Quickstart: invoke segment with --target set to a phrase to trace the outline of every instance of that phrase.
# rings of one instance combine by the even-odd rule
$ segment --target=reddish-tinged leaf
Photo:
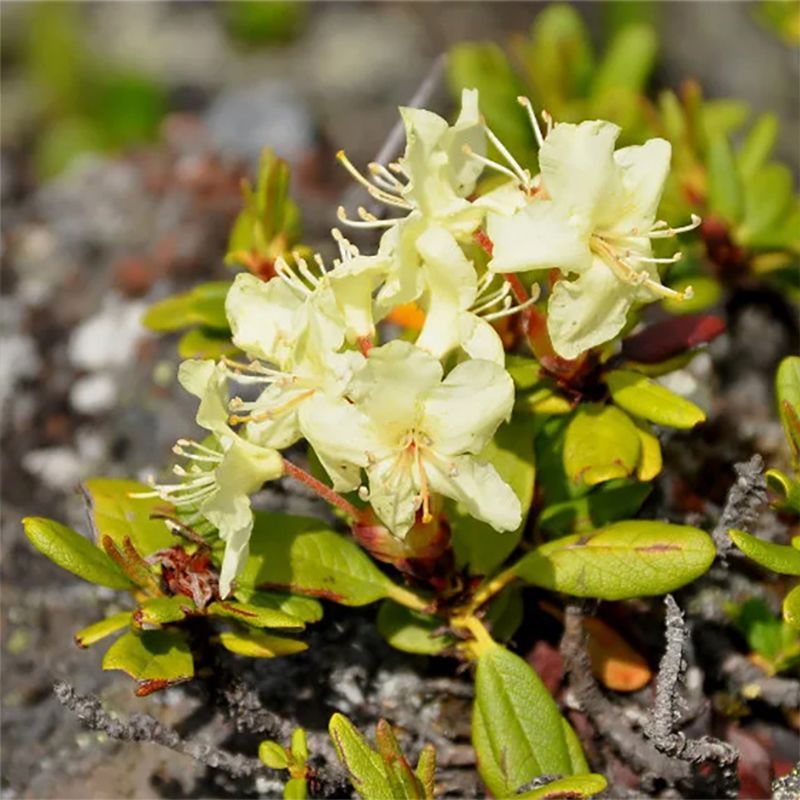
[[[701,344],[709,342],[725,331],[725,323],[719,318],[705,313],[671,318],[652,325],[640,332],[624,340],[622,344],[622,355],[627,359],[637,362],[649,364],[664,361]]]

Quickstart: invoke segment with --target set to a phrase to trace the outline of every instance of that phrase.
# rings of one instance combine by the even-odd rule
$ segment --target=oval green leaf
[[[151,515],[170,508],[160,498],[139,498],[131,496],[152,491],[151,487],[135,481],[103,478],[93,478],[86,481],[83,485],[95,531],[96,542],[100,543],[103,536],[109,536],[119,548],[123,547],[125,538],[129,538],[141,555],[146,557],[159,550],[174,546],[176,540],[163,520],[152,519]]]
[[[524,660],[498,645],[484,650],[478,660],[472,723],[472,740],[477,754],[479,775],[495,797],[511,797],[524,784],[543,774],[569,775],[573,769],[565,738],[561,715],[555,702],[536,674]]]
[[[228,651],[241,655],[253,658],[271,658],[296,654],[308,649],[308,645],[302,641],[285,637],[275,636],[256,629],[248,629],[246,630],[227,631],[220,634],[220,642]]]
[[[413,611],[390,600],[386,600],[381,605],[377,618],[377,626],[379,631],[389,644],[401,651],[417,654],[431,655],[439,653],[453,644],[452,638],[433,632],[442,627],[443,619]]]
[[[154,598],[147,600],[140,604],[133,615],[133,624],[138,628],[145,630],[156,628],[172,623],[181,621],[191,614],[197,612],[194,604],[190,598],[180,595],[175,596]]]
[[[716,554],[714,543],[705,532],[696,528],[653,521],[631,520],[612,524],[591,534],[568,536],[543,545],[522,558],[513,569],[522,580],[545,588],[577,596],[613,600],[664,594],[687,584],[708,570]]]
[[[251,604],[228,601],[220,601],[210,604],[207,610],[209,615],[234,619],[248,626],[259,628],[265,627],[292,630],[301,630],[305,628],[305,623],[299,618],[278,609]]]
[[[132,611],[122,611],[90,625],[82,629],[75,634],[74,638],[77,645],[82,648],[86,648],[126,627],[131,623],[132,615]]]
[[[297,618],[306,623],[313,623],[322,619],[323,612],[321,603],[313,598],[293,595],[279,592],[267,592],[250,589],[242,586],[235,586],[234,595],[239,602],[253,605],[261,608],[274,609]]]
[[[394,585],[355,543],[328,529],[319,520],[273,513],[261,512],[255,515],[255,523],[250,546],[250,556],[238,582],[242,587],[258,587],[286,589],[290,592],[328,599],[348,606],[360,606],[391,596],[395,590],[403,594],[403,589]]]
[[[800,629],[800,585],[793,588],[785,597],[782,608],[784,620],[795,629]]]
[[[558,779],[534,790],[517,795],[515,800],[559,800],[563,798],[590,798],[605,790],[608,781],[600,774],[587,774]]]
[[[158,630],[139,633],[130,630],[114,642],[104,656],[102,666],[104,670],[122,670],[141,683],[155,682],[169,685],[187,680],[194,675],[194,666],[192,654],[185,636],[178,630]]]
[[[155,332],[170,332],[194,325],[200,325],[224,332],[229,330],[225,307],[225,300],[232,282],[226,281],[219,281],[197,285],[187,292],[175,295],[154,304],[147,311],[142,320],[144,325]]]
[[[614,402],[621,408],[634,415],[659,425],[682,429],[689,429],[706,420],[706,415],[699,407],[639,373],[627,370],[613,370],[605,374],[605,379]]]
[[[268,768],[275,769],[287,769],[289,765],[289,757],[285,748],[277,742],[269,740],[265,740],[260,743],[258,751],[258,757]]]
[[[762,566],[775,572],[782,574],[800,576],[800,551],[789,545],[782,545],[765,541],[740,530],[730,529],[729,535],[739,549],[750,558]]]
[[[776,374],[776,391],[779,409],[779,413],[786,437],[791,449],[793,462],[796,470],[800,471],[800,356],[788,356],[781,361]]]
[[[90,541],[75,531],[55,521],[37,517],[29,517],[22,520],[24,531],[31,544],[41,553],[62,568],[91,583],[114,589],[130,589],[133,585],[112,560],[102,551]]]
[[[590,486],[617,478],[625,478],[633,473],[639,460],[641,448],[640,440],[636,427],[631,419],[617,407],[594,404],[581,405],[570,421],[565,434],[563,456],[564,468],[572,483]]]
[[[365,800],[396,800],[392,786],[387,775],[383,760],[377,752],[372,749],[358,731],[344,715],[336,713],[331,716],[329,724],[329,733],[339,758],[345,767],[355,790]]]

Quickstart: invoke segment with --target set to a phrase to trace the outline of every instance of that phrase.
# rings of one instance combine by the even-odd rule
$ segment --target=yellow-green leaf
[[[708,177],[709,205],[712,212],[730,224],[734,224],[740,221],[743,209],[743,194],[741,182],[734,155],[728,137],[722,134],[716,134],[710,139],[708,154]]]
[[[472,723],[472,739],[478,758],[478,772],[491,793],[497,797],[512,797],[522,785],[543,774],[569,775],[573,768],[565,739],[562,718],[554,700],[534,671],[524,660],[497,644],[483,650],[478,660]]]
[[[114,642],[104,656],[102,664],[104,670],[122,670],[141,683],[153,682],[166,685],[187,680],[194,675],[194,666],[191,651],[184,635],[178,630],[157,630],[138,633],[130,630]]]
[[[520,794],[516,795],[516,800],[558,800],[562,798],[590,798],[605,790],[608,781],[600,774],[588,774],[586,775],[577,775],[566,778],[557,779],[539,788]]]
[[[77,632],[74,637],[76,643],[79,647],[86,648],[126,627],[131,623],[132,615],[132,611],[122,611],[90,625]]]
[[[581,406],[570,421],[565,434],[563,457],[565,471],[572,481],[590,486],[616,478],[626,478],[633,473],[639,460],[641,448],[639,436],[634,424],[628,416],[617,408],[595,404],[587,404]]]
[[[781,545],[760,539],[741,530],[731,529],[729,534],[736,545],[743,553],[762,566],[775,572],[783,574],[800,576],[800,550],[788,545]]]
[[[687,584],[708,570],[716,554],[714,543],[706,533],[694,527],[642,520],[632,520],[614,523],[591,534],[567,536],[540,546],[522,558],[513,569],[522,580],[545,588],[577,596],[614,600],[667,593]]]
[[[359,732],[345,716],[336,712],[331,718],[329,724],[329,733],[340,760],[347,770],[354,788],[363,800],[397,800],[393,793],[393,789],[388,777],[383,760],[378,753],[370,747]]]
[[[258,751],[258,757],[268,768],[275,769],[287,769],[289,765],[289,756],[285,748],[277,742],[269,740],[265,740],[260,743]]]
[[[154,304],[147,311],[142,320],[144,325],[155,332],[169,332],[196,325],[203,326],[224,332],[229,330],[225,309],[225,301],[231,282],[227,281],[201,283],[188,291],[165,299]]]
[[[381,605],[377,619],[377,626],[380,633],[392,646],[401,651],[419,654],[436,654],[453,644],[453,638],[433,632],[442,627],[443,619],[413,611],[390,600],[386,600]]]
[[[605,374],[605,379],[614,402],[625,411],[656,424],[681,429],[689,429],[706,420],[706,415],[699,407],[639,373],[627,370],[613,370]]]
[[[388,577],[378,569],[365,552],[350,540],[328,529],[319,520],[273,513],[262,512],[255,514],[255,523],[250,546],[250,556],[238,583],[245,587],[281,588],[296,593],[328,599],[345,605],[356,606],[364,605],[392,595],[396,587]]]
[[[271,635],[255,629],[240,630],[220,633],[220,642],[228,650],[237,654],[254,658],[270,658],[295,654],[306,650],[309,646],[304,642],[299,640]]]
[[[193,601],[189,598],[181,595],[167,597],[152,598],[141,603],[133,615],[133,622],[136,627],[143,629],[159,628],[170,623],[181,621],[196,611]]]
[[[217,332],[211,329],[197,327],[189,330],[181,336],[177,346],[178,355],[183,359],[219,359],[224,356],[233,356],[238,352],[238,348],[231,342],[229,333]]]
[[[314,598],[294,595],[278,592],[270,592],[260,591],[238,585],[234,588],[234,595],[239,602],[256,606],[260,608],[274,609],[299,619],[306,623],[313,623],[319,621],[323,615],[322,604]]]
[[[800,629],[800,585],[793,588],[784,598],[782,610],[785,621],[795,629]]]
[[[57,522],[45,518],[29,517],[22,520],[25,533],[32,545],[41,553],[62,568],[89,582],[114,589],[130,589],[133,585],[112,560],[101,550],[87,539],[75,531]]]
[[[146,557],[161,549],[176,545],[176,540],[163,520],[151,519],[151,515],[168,507],[160,498],[139,498],[130,496],[151,491],[151,487],[135,481],[103,478],[91,478],[83,484],[89,506],[97,543],[101,543],[104,536],[109,536],[118,547],[123,547],[125,538],[129,538],[142,556]]]
[[[781,422],[792,453],[793,463],[796,470],[800,471],[800,356],[788,356],[781,361],[776,374],[776,391]]]
[[[228,600],[211,603],[207,610],[209,615],[234,619],[246,625],[259,628],[263,627],[293,630],[304,630],[305,624],[302,619],[274,608],[236,602]]]

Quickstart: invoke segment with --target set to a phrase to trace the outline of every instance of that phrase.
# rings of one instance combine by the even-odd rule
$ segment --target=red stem
[[[515,273],[504,273],[503,276],[506,281],[510,284],[512,292],[517,302],[521,304],[529,299],[529,294],[525,287]]]
[[[333,505],[338,507],[350,516],[356,521],[361,521],[363,517],[362,512],[336,492],[298,466],[284,459],[284,465],[286,474],[309,487],[323,499]]]

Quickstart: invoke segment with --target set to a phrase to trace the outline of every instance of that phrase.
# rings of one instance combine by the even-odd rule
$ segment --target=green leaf
[[[479,775],[495,797],[508,797],[514,795],[519,787],[543,774],[565,775],[571,773],[571,762],[564,736],[561,716],[553,699],[536,674],[525,661],[499,645],[486,648],[478,658],[472,725],[472,740],[477,754]]]
[[[136,627],[143,629],[157,628],[170,623],[181,621],[191,614],[196,612],[196,608],[190,598],[180,595],[169,597],[152,598],[141,603],[133,615],[133,622]]]
[[[778,133],[778,121],[776,116],[770,112],[761,115],[746,136],[737,154],[737,161],[739,172],[743,179],[747,181],[754,177],[767,160],[776,142]]]
[[[462,43],[450,48],[447,59],[448,82],[454,96],[460,98],[462,88],[475,88],[479,89],[481,110],[492,130],[523,166],[531,166],[536,163],[533,134],[525,114],[519,107],[517,97],[525,93],[523,86],[511,67],[506,56],[500,47],[495,44]]]
[[[779,497],[778,504],[781,508],[800,514],[800,483],[781,471],[776,469],[769,469],[765,474],[765,478],[769,489]]]
[[[279,610],[268,607],[230,601],[219,601],[211,604],[207,610],[209,615],[234,619],[246,625],[259,628],[263,627],[293,630],[301,630],[305,628],[303,620]]]
[[[558,118],[566,102],[585,95],[592,76],[594,61],[588,31],[579,12],[565,3],[546,6],[537,16],[532,26],[530,42],[525,45],[524,57],[528,79],[536,91],[536,99],[540,105]]]
[[[114,642],[104,656],[102,666],[104,670],[122,670],[140,683],[140,691],[153,683],[163,686],[170,685],[190,679],[194,674],[194,665],[191,651],[184,634],[176,630],[158,630],[139,633],[130,630]]]
[[[749,647],[777,668],[797,655],[800,650],[800,643],[788,624],[776,617],[764,601],[758,598],[749,598],[736,613],[736,623],[744,633]]]
[[[572,482],[592,486],[608,480],[627,477],[633,473],[639,460],[641,446],[636,427],[630,418],[618,408],[596,404],[585,404],[580,406],[568,424],[565,435],[563,454],[564,469]]]
[[[664,594],[687,584],[708,570],[716,554],[713,542],[707,534],[696,528],[654,521],[630,520],[612,524],[591,534],[568,536],[543,545],[523,557],[514,568],[515,573],[523,580],[545,588],[577,596],[613,600]]]
[[[637,372],[626,370],[612,370],[605,374],[604,378],[614,402],[621,408],[634,415],[659,425],[682,429],[689,429],[706,420],[706,414],[696,405]]]
[[[211,329],[201,328],[192,328],[182,335],[177,346],[178,355],[183,359],[210,359],[217,360],[225,356],[231,357],[237,353],[238,349],[230,340],[230,333],[224,333],[216,332]]]
[[[287,769],[289,765],[289,756],[285,748],[277,742],[269,740],[265,740],[260,743],[258,751],[258,757],[268,768],[275,769]]]
[[[682,300],[678,299],[666,299],[662,301],[662,307],[670,314],[674,315],[695,314],[709,309],[718,303],[722,295],[722,286],[719,281],[712,277],[703,275],[692,275],[669,281],[669,287],[675,291],[683,293],[691,286],[692,296]]]
[[[495,597],[489,606],[486,614],[485,621],[491,632],[492,638],[501,642],[508,641],[522,624],[524,616],[524,608],[522,595],[518,587],[510,587]]]
[[[800,584],[791,590],[786,596],[784,600],[782,610],[785,621],[795,629],[800,629]]]
[[[743,192],[734,156],[728,137],[721,135],[717,135],[710,139],[708,158],[708,174],[709,206],[711,211],[730,224],[736,224],[741,220],[744,199]]]
[[[589,774],[590,770],[580,741],[575,731],[565,717],[562,717],[562,727],[565,739],[565,742],[571,765],[571,771],[572,775],[576,775]]]
[[[583,497],[551,505],[543,509],[537,520],[539,527],[548,534],[557,536],[593,530],[620,519],[634,516],[653,488],[649,483],[629,481],[611,481],[597,487]]]
[[[523,510],[523,521],[515,532],[498,532],[489,525],[473,518],[460,508],[449,515],[453,539],[453,545],[458,566],[468,565],[473,574],[489,574],[515,549],[522,535],[528,510],[532,502],[535,478],[534,430],[535,420],[524,415],[516,415],[496,432],[495,438],[481,454],[481,458],[491,463],[518,496]]]
[[[306,800],[307,794],[307,786],[305,778],[290,778],[286,783],[284,787],[283,794],[284,800]]]
[[[443,619],[419,613],[398,604],[390,600],[386,600],[381,604],[377,618],[377,626],[379,631],[389,644],[399,650],[410,653],[431,655],[439,653],[454,643],[451,637],[433,633],[443,625]]]
[[[295,517],[274,513],[260,512],[255,515],[255,523],[250,545],[250,557],[239,579],[239,585],[250,587],[282,588],[292,592],[328,599],[344,605],[355,606],[365,605],[393,595],[398,589],[355,543],[328,529],[318,519]]]
[[[361,735],[348,719],[340,713],[334,713],[329,721],[329,733],[340,760],[347,770],[354,788],[364,800],[398,800],[393,794],[393,788],[388,779],[383,759],[369,746]]]
[[[263,608],[281,611],[306,623],[313,623],[322,619],[323,613],[321,603],[313,598],[298,596],[276,592],[263,592],[237,585],[234,590],[234,595],[238,601]]]
[[[786,438],[791,451],[793,464],[796,471],[800,472],[800,356],[788,356],[780,362],[776,375],[776,392],[778,403],[779,414]]]
[[[306,733],[303,728],[298,727],[293,730],[291,738],[291,752],[295,763],[301,764],[305,764],[309,757]]]
[[[792,171],[783,164],[772,163],[765,166],[749,179],[744,197],[744,209],[743,220],[736,232],[737,239],[747,246],[759,247],[763,241],[769,247],[774,229],[778,228],[791,211],[794,199]]]
[[[710,141],[716,137],[726,137],[732,134],[741,127],[748,117],[750,112],[747,104],[738,100],[726,99],[718,99],[716,100],[704,100],[698,109],[701,131],[706,140]]]
[[[658,46],[657,38],[654,30],[648,25],[637,24],[628,26],[620,31],[609,44],[603,59],[594,74],[593,87],[593,94],[601,95],[615,90],[624,89],[634,93],[641,93],[652,71]]]
[[[145,326],[154,332],[170,332],[196,325],[204,326],[218,331],[225,332],[230,331],[225,310],[225,301],[231,281],[219,281],[200,284],[188,291],[165,299],[154,304],[146,312],[142,321]]]
[[[75,634],[74,638],[77,645],[82,648],[86,648],[126,627],[130,625],[132,617],[132,611],[121,611],[82,629]]]
[[[249,628],[245,630],[228,631],[220,633],[220,643],[228,650],[236,654],[253,658],[271,658],[295,654],[308,649],[308,645],[302,641],[286,637],[275,636],[256,629]]]
[[[760,539],[741,530],[731,529],[728,533],[736,545],[743,553],[762,566],[775,572],[782,574],[800,576],[800,551],[791,546],[777,544]]]
[[[435,787],[435,773],[437,757],[436,751],[433,745],[427,744],[422,749],[420,753],[415,771],[416,775],[423,787],[424,796],[427,800],[434,797]]]
[[[62,568],[89,582],[114,589],[130,589],[133,585],[112,560],[101,550],[74,530],[49,519],[36,517],[28,517],[22,520],[25,534],[33,546],[41,553]]]
[[[90,515],[95,531],[96,542],[100,544],[104,535],[109,537],[121,548],[126,537],[131,540],[141,555],[146,557],[160,550],[174,546],[177,542],[163,520],[150,518],[151,514],[165,510],[166,504],[158,498],[135,498],[130,495],[151,491],[151,487],[134,481],[93,477],[82,484],[90,507]]]
[[[607,786],[607,780],[600,774],[588,774],[586,775],[577,775],[552,781],[543,786],[531,791],[516,795],[516,800],[557,800],[561,798],[590,798],[605,790]]]

